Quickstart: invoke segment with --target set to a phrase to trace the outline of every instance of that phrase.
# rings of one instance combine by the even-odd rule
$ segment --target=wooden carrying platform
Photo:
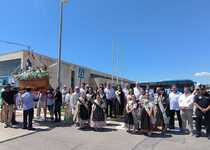
[[[48,89],[49,87],[49,78],[41,78],[43,79],[39,79],[25,80],[21,80],[19,81],[19,85],[20,89],[30,88],[34,90],[39,89]]]

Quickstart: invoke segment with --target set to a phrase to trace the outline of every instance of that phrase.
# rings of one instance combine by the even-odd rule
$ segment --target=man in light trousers
[[[182,122],[183,130],[186,133],[190,133],[192,136],[193,132],[193,108],[194,96],[192,93],[191,95],[190,88],[186,86],[184,88],[184,94],[181,95],[179,99],[179,106],[180,106]],[[189,127],[189,130],[187,130],[187,123]]]

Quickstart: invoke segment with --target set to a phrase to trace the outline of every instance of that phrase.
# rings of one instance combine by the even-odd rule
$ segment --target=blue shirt
[[[23,106],[23,110],[28,110],[33,108],[34,106],[34,100],[35,98],[31,92],[26,92],[21,96],[22,98]]]
[[[108,100],[113,100],[111,99],[115,98],[115,92],[113,88],[108,89],[110,88],[105,88],[104,92],[106,96],[107,101]]]

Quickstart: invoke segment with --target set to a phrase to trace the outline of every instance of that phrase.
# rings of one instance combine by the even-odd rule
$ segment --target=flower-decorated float
[[[30,88],[34,90],[37,89],[45,89],[49,88],[49,74],[46,67],[41,67],[43,68],[35,68],[37,69],[31,68],[27,70],[21,70],[19,73],[15,74],[14,73],[14,78],[18,81],[19,85],[19,88],[22,89],[27,88],[25,87]]]

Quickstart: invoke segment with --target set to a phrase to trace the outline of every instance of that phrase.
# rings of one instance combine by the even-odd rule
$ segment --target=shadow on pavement
[[[31,135],[35,134],[36,133],[38,132],[32,132],[27,134],[26,134],[12,138],[6,140],[0,141],[0,144],[8,142],[21,138]]]
[[[26,133],[22,135],[14,137],[1,141],[0,140],[0,144],[8,142],[21,138],[29,136],[35,134],[42,132],[47,132],[52,130],[57,127],[70,127],[70,125],[68,125],[63,122],[56,123],[51,121],[40,121],[34,120],[35,130],[29,131],[28,129],[29,133]],[[13,129],[22,129],[23,125],[22,123],[19,123],[15,125],[14,124]],[[39,127],[36,127],[37,126]]]
[[[58,122],[50,121],[46,120],[48,121],[44,121],[34,120],[34,124],[39,126],[42,127],[47,127],[52,129],[56,127],[71,127],[72,125],[67,124],[62,121],[63,122]]]
[[[118,124],[114,123],[116,124],[112,123],[107,123],[107,126],[110,127],[115,126],[113,127],[121,126],[121,124]]]
[[[93,131],[93,129],[89,127],[85,127],[87,128],[78,128],[78,130],[83,131],[87,131],[85,132],[92,131]]]
[[[97,130],[92,130],[95,132],[110,132],[117,131],[117,129],[104,128]]]
[[[0,144],[8,142],[21,138],[29,136],[37,133],[42,132],[50,131],[51,129],[50,128],[44,129],[40,128],[36,128],[36,130],[32,131],[29,133],[27,133],[23,135],[18,136],[11,138],[1,141],[0,140]],[[15,127],[17,129],[21,127]]]
[[[170,130],[166,132],[169,134],[176,135],[189,135],[185,133],[180,131]]]
[[[169,134],[165,133],[165,134],[153,132],[151,136],[149,136],[145,133],[140,132],[136,132],[134,133],[126,131],[130,134],[135,135],[143,135],[150,138],[172,138],[173,136]]]
[[[80,128],[77,130],[84,131],[88,131],[101,132],[110,132],[117,131],[117,129],[105,128],[103,128],[96,130],[95,129],[90,127],[85,127],[87,128]]]
[[[165,134],[157,133],[151,133],[153,134],[149,137],[152,138],[172,138],[173,136],[169,134]]]

